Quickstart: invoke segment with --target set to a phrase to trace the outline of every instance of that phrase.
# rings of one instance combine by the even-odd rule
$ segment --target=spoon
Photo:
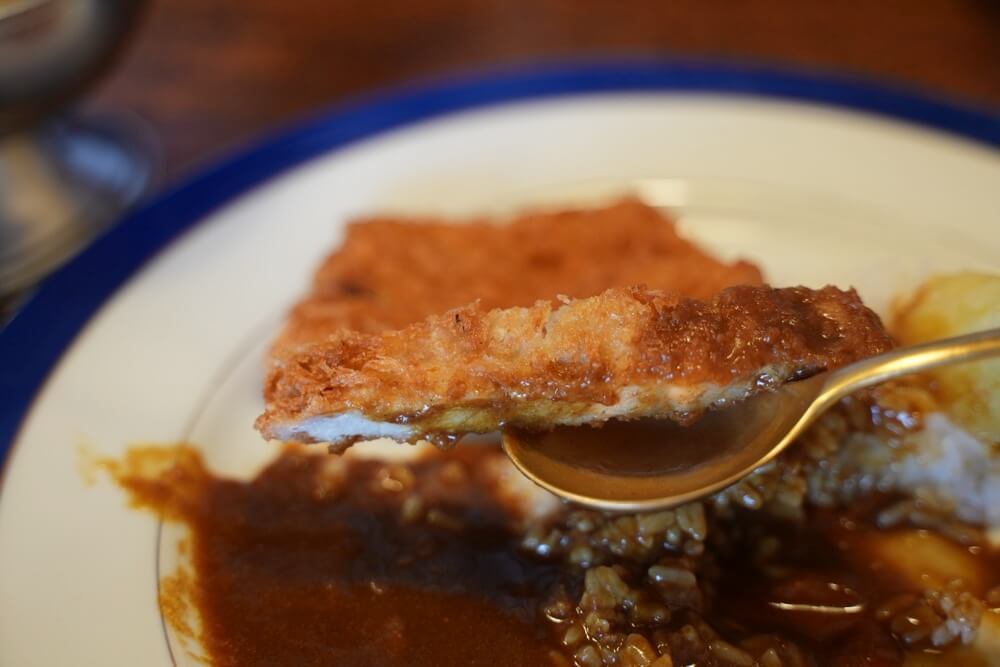
[[[599,427],[563,426],[542,433],[509,429],[502,432],[502,447],[517,468],[533,482],[568,501],[606,511],[641,511],[670,508],[711,494],[736,482],[778,455],[826,410],[854,391],[898,377],[942,366],[1000,355],[1000,328],[895,350],[785,385],[777,391],[762,393],[731,407],[709,412],[689,427],[666,420],[611,421]]]

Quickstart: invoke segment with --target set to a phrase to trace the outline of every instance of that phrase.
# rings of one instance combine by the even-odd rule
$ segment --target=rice
[[[908,645],[915,646],[927,645],[940,648],[958,641],[965,644],[971,644],[987,604],[967,591],[963,591],[956,581],[943,589],[931,589],[924,591],[922,595],[908,594],[892,597],[876,610],[876,618],[888,624],[893,634]]]

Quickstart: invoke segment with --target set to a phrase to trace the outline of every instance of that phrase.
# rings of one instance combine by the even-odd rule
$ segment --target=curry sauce
[[[135,448],[124,461],[105,465],[133,503],[190,528],[186,548],[191,570],[167,575],[161,587],[161,606],[175,633],[193,635],[212,665],[411,665],[585,665],[599,653],[573,641],[574,626],[589,628],[576,612],[599,597],[590,590],[592,563],[574,564],[541,549],[525,549],[524,533],[529,520],[503,490],[496,472],[502,453],[478,446],[428,454],[408,464],[324,456],[291,447],[249,482],[221,478],[210,472],[192,447]],[[902,665],[909,648],[878,617],[878,602],[907,591],[906,583],[887,575],[874,560],[850,557],[873,528],[864,523],[883,499],[874,498],[846,512],[817,511],[807,523],[735,520],[708,542],[698,570],[706,599],[691,602],[659,596],[669,609],[653,620],[638,618],[626,605],[620,615],[630,632],[620,640],[655,649],[656,642],[672,645],[677,664],[736,665],[743,658],[714,647],[731,646],[720,639],[707,639],[701,648],[683,643],[686,630],[710,624],[743,648],[733,650],[781,665]],[[641,577],[645,562],[624,552],[602,569],[636,587],[639,602],[657,597],[657,584]],[[963,545],[966,554],[990,572],[1000,571],[1000,563],[986,548]],[[757,547],[771,541],[783,547],[761,566]],[[194,606],[201,626],[192,629],[176,610]],[[639,648],[616,659],[622,666],[644,665]],[[667,547],[654,557],[673,557]]]

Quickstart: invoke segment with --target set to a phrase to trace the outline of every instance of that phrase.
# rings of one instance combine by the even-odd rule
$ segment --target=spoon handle
[[[890,379],[931,369],[936,367],[981,359],[1000,355],[1000,327],[974,333],[902,348],[857,362],[832,372],[824,383],[818,402],[826,407],[859,389],[884,382]]]

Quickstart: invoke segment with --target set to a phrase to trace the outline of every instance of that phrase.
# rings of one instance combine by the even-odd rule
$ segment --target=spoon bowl
[[[710,411],[689,427],[666,420],[611,421],[600,426],[563,426],[539,433],[507,428],[501,437],[504,450],[517,468],[534,483],[571,502],[605,511],[641,511],[670,508],[709,495],[731,485],[777,456],[828,408],[854,391],[896,377],[944,365],[1000,355],[1000,329],[996,329],[897,350],[802,380],[787,383],[776,391],[764,392],[726,408]]]

